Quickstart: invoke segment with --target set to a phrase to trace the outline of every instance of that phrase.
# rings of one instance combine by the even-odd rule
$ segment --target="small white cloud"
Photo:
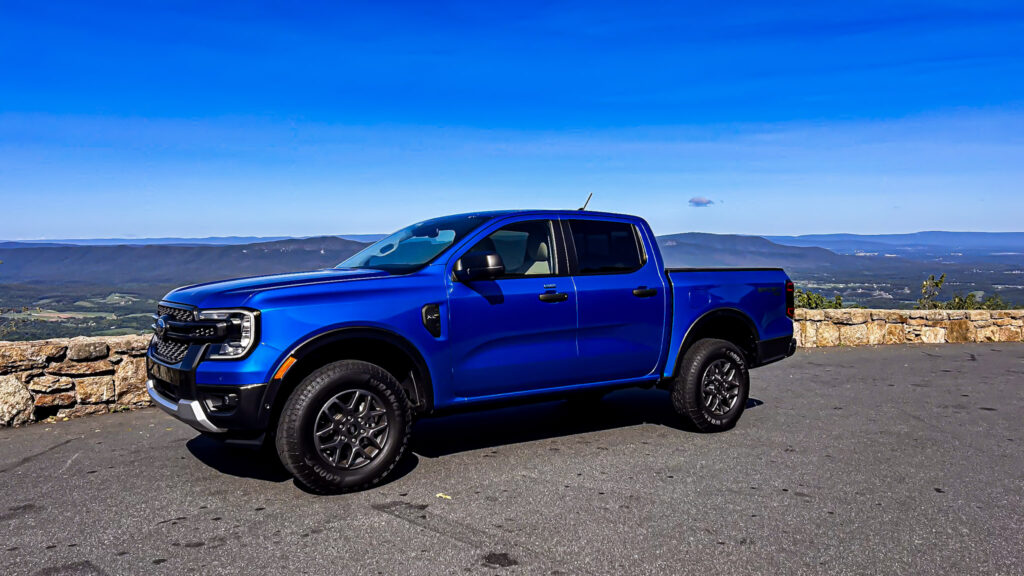
[[[714,204],[714,201],[705,197],[700,197],[692,197],[688,202],[691,207],[707,207]]]

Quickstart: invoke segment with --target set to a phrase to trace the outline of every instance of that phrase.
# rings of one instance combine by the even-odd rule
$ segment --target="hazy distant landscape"
[[[380,236],[376,234],[304,238],[178,238],[75,240],[0,243],[0,309],[14,309],[3,314],[9,333],[2,337],[21,340],[65,336],[131,333],[147,330],[157,300],[176,286],[219,279],[332,267]],[[845,234],[771,237],[693,233],[665,235],[658,238],[669,267],[740,266],[782,266],[789,272],[799,287],[828,295],[841,294],[846,304],[878,308],[910,308],[919,296],[922,281],[930,274],[948,274],[942,297],[979,291],[985,295],[999,294],[1006,302],[1024,304],[1024,233],[973,233],[925,232],[913,234],[866,236]]]

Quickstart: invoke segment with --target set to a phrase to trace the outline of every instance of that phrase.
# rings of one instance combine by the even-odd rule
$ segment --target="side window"
[[[547,220],[519,222],[510,224],[494,232],[473,246],[469,251],[490,251],[498,253],[502,258],[505,268],[505,278],[552,275],[556,272],[554,248],[551,222]]]
[[[570,226],[575,246],[579,274],[598,274],[625,273],[639,270],[646,262],[634,225],[622,222],[590,220],[570,220]]]

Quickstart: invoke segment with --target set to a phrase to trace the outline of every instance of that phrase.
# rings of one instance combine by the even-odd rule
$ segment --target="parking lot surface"
[[[321,498],[302,491],[281,468],[256,452],[221,446],[154,409],[0,430],[0,573],[9,574],[796,574],[1023,574],[1024,562],[1024,344],[990,344],[801,350],[787,361],[753,371],[750,406],[734,431],[706,436],[681,429],[669,406],[667,393],[654,390],[620,391],[587,409],[562,401],[423,420],[414,429],[413,451],[389,483],[366,492]]]

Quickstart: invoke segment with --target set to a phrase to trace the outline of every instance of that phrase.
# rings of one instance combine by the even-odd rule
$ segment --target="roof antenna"
[[[578,209],[580,211],[584,211],[589,203],[589,202],[593,195],[592,191],[588,196],[588,197],[583,206]]]

